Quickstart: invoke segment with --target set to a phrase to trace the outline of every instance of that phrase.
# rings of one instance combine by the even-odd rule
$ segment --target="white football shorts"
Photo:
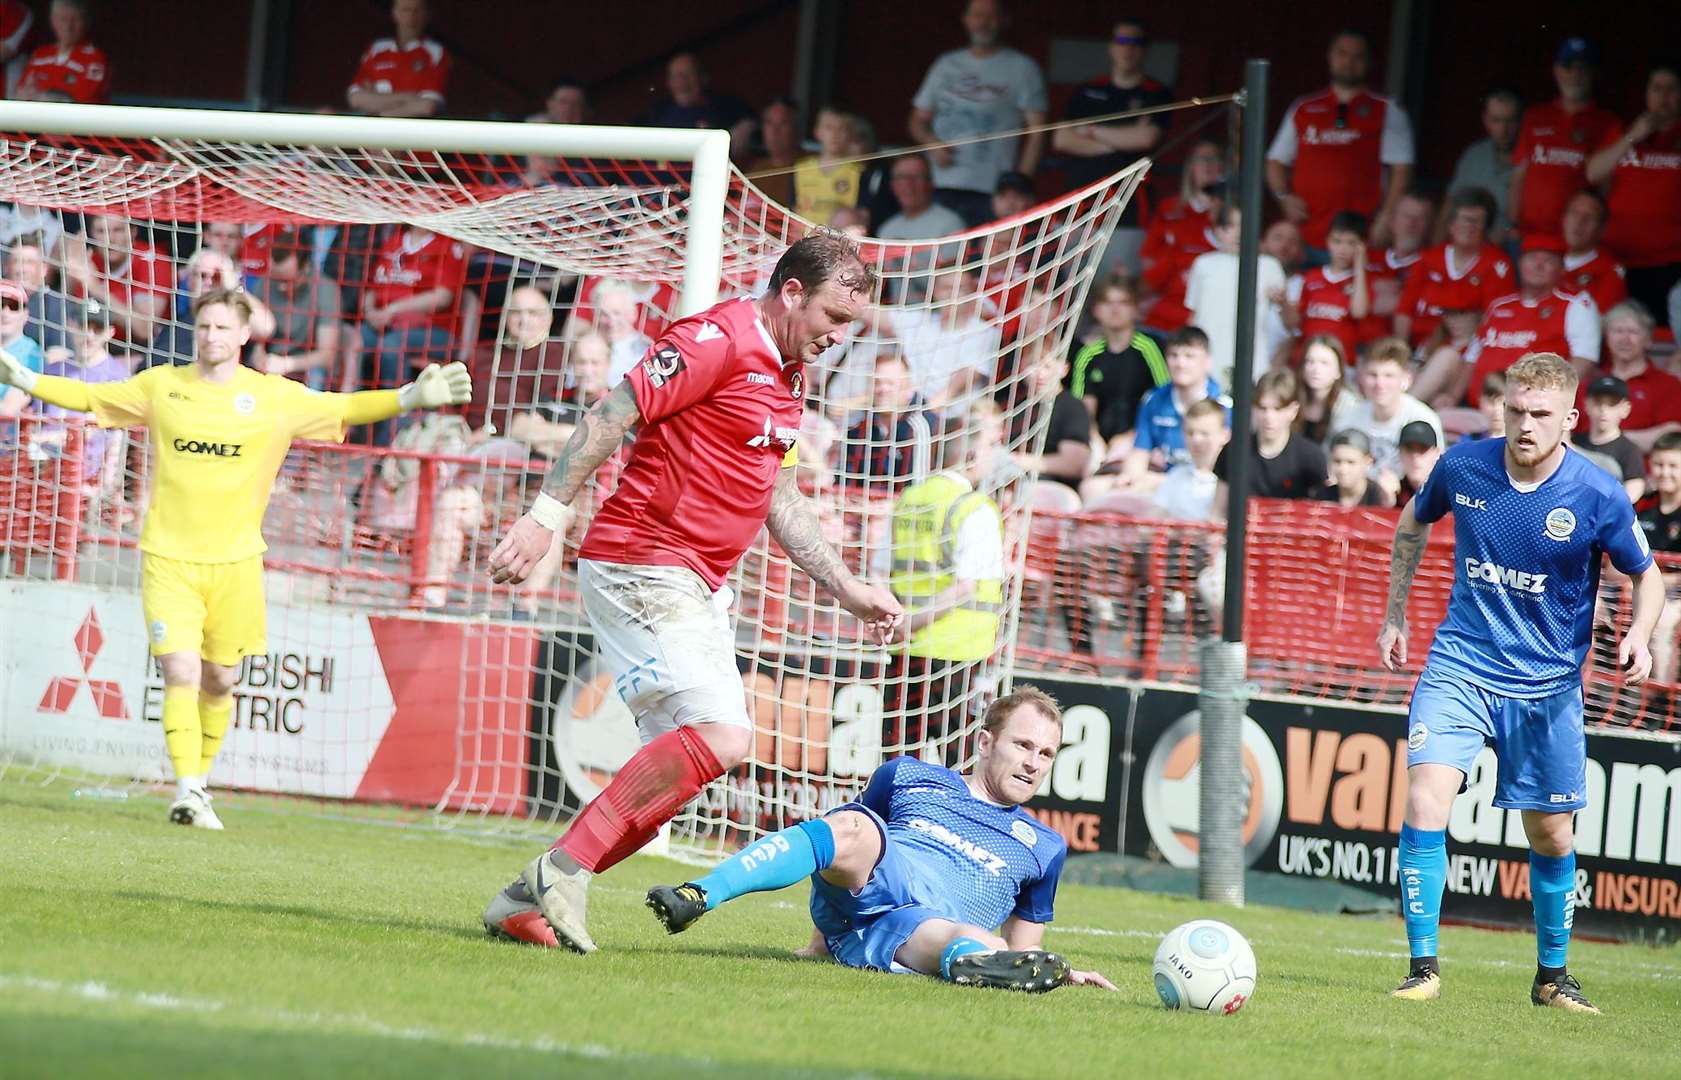
[[[742,678],[738,672],[728,610],[735,596],[727,586],[713,594],[699,576],[683,566],[624,565],[581,558],[578,563],[582,602],[616,691],[635,717],[644,744],[680,726],[707,723],[725,723],[752,729]]]

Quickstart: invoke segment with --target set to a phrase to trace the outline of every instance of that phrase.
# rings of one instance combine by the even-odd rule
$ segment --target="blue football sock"
[[[952,961],[962,956],[979,952],[991,952],[992,948],[979,940],[966,936],[961,936],[952,940],[940,954],[940,976],[948,981],[951,980],[950,966]]]
[[[709,874],[692,882],[705,892],[708,911],[746,893],[778,890],[797,883],[832,865],[835,852],[833,832],[825,821],[818,819],[805,822],[768,836],[715,867]]]
[[[1441,903],[1447,875],[1447,854],[1445,844],[1445,830],[1421,830],[1403,824],[1399,852],[1399,872],[1404,918],[1411,957],[1436,957]]]
[[[1530,856],[1530,881],[1537,938],[1538,964],[1541,968],[1564,969],[1573,920],[1573,894],[1575,882],[1576,860],[1574,852],[1558,857],[1542,855],[1531,851]]]

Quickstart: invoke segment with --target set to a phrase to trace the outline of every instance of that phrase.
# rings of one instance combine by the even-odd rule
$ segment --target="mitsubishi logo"
[[[95,707],[102,719],[129,720],[129,713],[123,700],[120,684],[112,680],[93,679],[87,676],[105,641],[95,609],[91,607],[73,639],[82,669],[83,676],[56,676],[52,678],[38,706],[39,713],[63,714],[69,711],[81,686],[85,683],[92,695]]]

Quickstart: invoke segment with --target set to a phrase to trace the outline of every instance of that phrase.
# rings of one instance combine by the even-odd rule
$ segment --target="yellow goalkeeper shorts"
[[[261,556],[225,563],[197,563],[144,554],[142,564],[142,602],[151,655],[159,656],[180,652],[198,653],[204,660],[224,666],[236,666],[245,655],[266,653],[266,615]]]

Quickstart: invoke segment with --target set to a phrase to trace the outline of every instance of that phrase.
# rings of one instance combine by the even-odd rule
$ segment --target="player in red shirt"
[[[56,42],[38,48],[32,53],[13,94],[18,100],[65,101],[85,104],[106,103],[110,90],[110,69],[103,51],[86,40],[89,11],[85,0],[52,0],[49,18]]]
[[[1394,100],[1370,92],[1364,86],[1369,60],[1369,44],[1363,34],[1344,30],[1332,39],[1328,53],[1331,83],[1328,88],[1292,102],[1268,151],[1266,165],[1267,184],[1288,219],[1301,227],[1305,243],[1322,250],[1332,215],[1349,209],[1373,218],[1372,239],[1386,241],[1394,205],[1410,184],[1414,161],[1413,138],[1406,114]]]
[[[572,822],[566,834],[493,899],[483,915],[487,931],[507,937],[587,953],[596,950],[585,923],[588,880],[641,848],[705,786],[747,758],[755,741],[726,615],[731,596],[723,581],[762,528],[819,585],[833,594],[879,644],[887,641],[903,614],[893,595],[854,577],[822,535],[814,509],[798,488],[794,455],[806,386],[805,365],[841,341],[874,291],[874,275],[850,239],[819,229],[794,244],[780,257],[765,296],[726,301],[673,324],[618,387],[581,419],[547,476],[532,508],[490,555],[496,582],[521,582],[550,548],[554,529],[591,475],[634,426],[636,439],[616,490],[591,523],[580,550],[579,575],[583,604],[623,700],[635,715],[644,745]]]
[[[1466,399],[1472,407],[1478,406],[1485,377],[1494,372],[1503,372],[1527,353],[1549,352],[1570,358],[1582,372],[1598,363],[1600,347],[1599,312],[1587,294],[1566,295],[1555,288],[1563,269],[1564,243],[1555,236],[1537,235],[1525,239],[1519,266],[1521,291],[1496,299],[1486,311],[1477,334],[1459,362],[1449,354],[1438,354],[1420,375],[1415,386],[1434,386],[1440,374],[1437,361],[1454,364],[1431,403],[1439,408]]]
[[[377,39],[365,50],[347,94],[348,105],[357,112],[390,117],[433,117],[443,109],[451,59],[441,44],[425,36],[429,15],[426,0],[393,0],[391,11],[396,36]]]
[[[1570,295],[1583,291],[1590,295],[1601,312],[1607,311],[1627,296],[1623,267],[1599,245],[1607,214],[1605,201],[1596,190],[1585,188],[1571,198],[1565,209],[1561,225],[1561,234],[1566,246],[1563,275],[1558,286],[1560,291]]]
[[[1333,217],[1327,236],[1330,263],[1291,277],[1286,290],[1286,303],[1282,308],[1284,324],[1303,341],[1322,335],[1332,336],[1343,344],[1345,357],[1356,356],[1358,328],[1370,311],[1370,296],[1366,278],[1367,259],[1364,242],[1368,227],[1365,217],[1351,212],[1343,212]]]
[[[1587,178],[1594,183],[1610,182],[1609,219],[1605,241],[1627,268],[1628,292],[1658,314],[1660,323],[1667,321],[1669,292],[1681,279],[1681,66],[1665,64],[1651,68],[1646,87],[1646,111],[1631,123],[1626,131],[1615,129],[1587,164]]]
[[[1572,196],[1589,185],[1585,170],[1587,159],[1617,125],[1616,116],[1592,102],[1597,49],[1584,38],[1572,37],[1559,46],[1552,70],[1559,93],[1556,101],[1531,106],[1525,111],[1518,139],[1512,153],[1514,168],[1509,181],[1508,197],[1509,215],[1523,236],[1541,233],[1557,235],[1566,205]]]
[[[1224,178],[1220,147],[1209,141],[1200,141],[1193,146],[1184,164],[1180,193],[1165,200],[1152,211],[1140,254],[1141,278],[1150,295],[1141,305],[1146,323],[1155,328],[1171,332],[1184,326],[1190,317],[1184,303],[1188,271],[1196,256],[1216,249],[1212,232]]]
[[[64,271],[70,296],[94,298],[107,306],[121,341],[134,349],[144,348],[157,336],[160,320],[166,316],[176,281],[173,265],[150,246],[137,240],[128,220],[112,215],[88,215],[85,220],[85,232],[81,241],[68,234],[64,239]]]
[[[1507,256],[1486,241],[1488,227],[1494,219],[1495,204],[1491,195],[1477,187],[1455,192],[1450,200],[1448,215],[1449,241],[1427,250],[1409,274],[1394,316],[1394,334],[1418,346],[1425,344],[1439,326],[1444,311],[1483,311],[1496,299],[1510,292],[1515,281]]]

